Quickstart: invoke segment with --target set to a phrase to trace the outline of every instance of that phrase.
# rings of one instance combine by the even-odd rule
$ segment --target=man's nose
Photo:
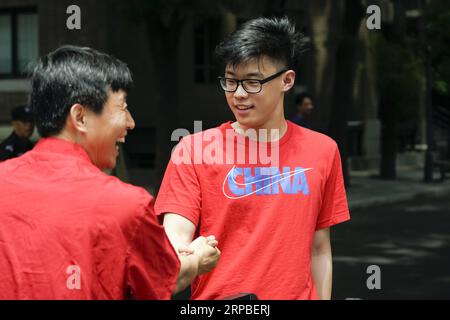
[[[248,95],[248,94],[244,89],[242,83],[239,83],[236,91],[235,92],[235,97],[247,97]]]
[[[135,127],[135,122],[130,112],[128,110],[127,113],[127,130],[133,130]]]

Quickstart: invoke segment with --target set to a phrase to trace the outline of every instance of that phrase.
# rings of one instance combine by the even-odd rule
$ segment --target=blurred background
[[[177,127],[194,131],[194,121],[201,121],[204,130],[234,119],[216,79],[224,73],[214,59],[214,49],[221,39],[247,20],[262,16],[288,16],[305,36],[306,47],[297,65],[297,86],[286,96],[286,117],[291,120],[299,111],[299,94],[308,93],[313,106],[308,125],[311,129],[327,134],[337,141],[341,152],[352,221],[336,228],[333,233],[335,266],[335,298],[388,299],[450,298],[450,61],[450,2],[442,0],[261,0],[255,1],[209,0],[128,0],[0,0],[0,142],[11,133],[10,112],[15,106],[27,104],[30,89],[26,74],[37,58],[65,44],[89,46],[116,56],[128,64],[134,75],[135,87],[129,96],[129,105],[136,122],[136,129],[129,133],[115,174],[124,180],[143,187],[156,194],[172,148],[171,134]],[[371,265],[379,265],[382,277],[380,289],[369,289],[366,281],[370,276],[366,269]],[[80,29],[69,29],[67,25],[74,12],[66,9],[75,4],[80,10]],[[378,6],[379,14],[368,9],[372,5]]]

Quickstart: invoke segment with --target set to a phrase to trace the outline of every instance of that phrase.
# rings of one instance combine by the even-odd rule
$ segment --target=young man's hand
[[[221,252],[217,247],[218,243],[214,236],[204,237],[200,236],[191,243],[188,248],[189,249],[193,250],[193,254],[197,255],[199,259],[198,271],[198,275],[206,273],[212,270],[217,264],[220,258]]]

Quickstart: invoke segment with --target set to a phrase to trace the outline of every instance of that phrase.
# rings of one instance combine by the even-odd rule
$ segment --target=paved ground
[[[371,299],[450,299],[450,195],[444,194],[440,196],[419,196],[410,201],[352,210],[352,221],[335,227],[332,235],[334,256],[334,299],[352,298]],[[366,272],[369,265],[378,265],[381,269],[381,290],[368,290],[366,283],[369,276]]]
[[[439,176],[437,171],[434,176],[435,182],[427,183],[423,183],[423,168],[419,167],[397,167],[397,180],[382,180],[377,177],[377,171],[353,171],[350,173],[351,177],[350,181],[351,187],[347,189],[347,193],[350,209],[368,208],[377,205],[391,203],[395,203],[401,201],[411,200],[416,197],[426,195],[440,196],[445,194],[450,195],[450,178],[442,182],[438,181]]]

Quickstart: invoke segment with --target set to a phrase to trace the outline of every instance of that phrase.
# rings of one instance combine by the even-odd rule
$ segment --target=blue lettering
[[[272,172],[274,168],[267,167],[263,167],[261,168],[257,168],[260,169],[262,181],[262,184],[264,187],[263,191],[262,189],[264,195],[268,195],[272,194],[271,185],[272,185],[272,181],[271,181],[273,176]]]
[[[254,181],[259,177],[253,177],[251,168],[244,168],[245,186],[245,194],[249,194],[252,193],[252,188]]]
[[[284,194],[294,194],[296,193],[292,192],[291,179],[292,174],[291,169],[290,167],[284,167],[283,169],[283,173],[279,175],[280,184]]]
[[[301,192],[305,195],[309,195],[309,187],[307,182],[305,173],[303,168],[298,167],[294,169],[296,172],[294,176],[293,183],[292,193],[296,194],[300,192]]]
[[[297,194],[301,192],[305,195],[309,195],[309,188],[304,169],[300,167],[295,168],[293,172],[290,167],[283,167],[283,171],[281,174],[279,168],[275,167],[255,167],[253,175],[252,168],[235,168],[228,178],[228,185],[231,192],[237,196],[241,196],[253,194],[261,195],[280,194],[280,185],[282,194]],[[241,175],[244,182],[240,183],[236,182]]]
[[[243,169],[239,168],[234,168],[234,169],[228,178],[228,182],[229,188],[231,192],[238,196],[241,196],[245,194],[245,191],[240,187],[236,184],[237,178],[238,176],[242,175]]]

